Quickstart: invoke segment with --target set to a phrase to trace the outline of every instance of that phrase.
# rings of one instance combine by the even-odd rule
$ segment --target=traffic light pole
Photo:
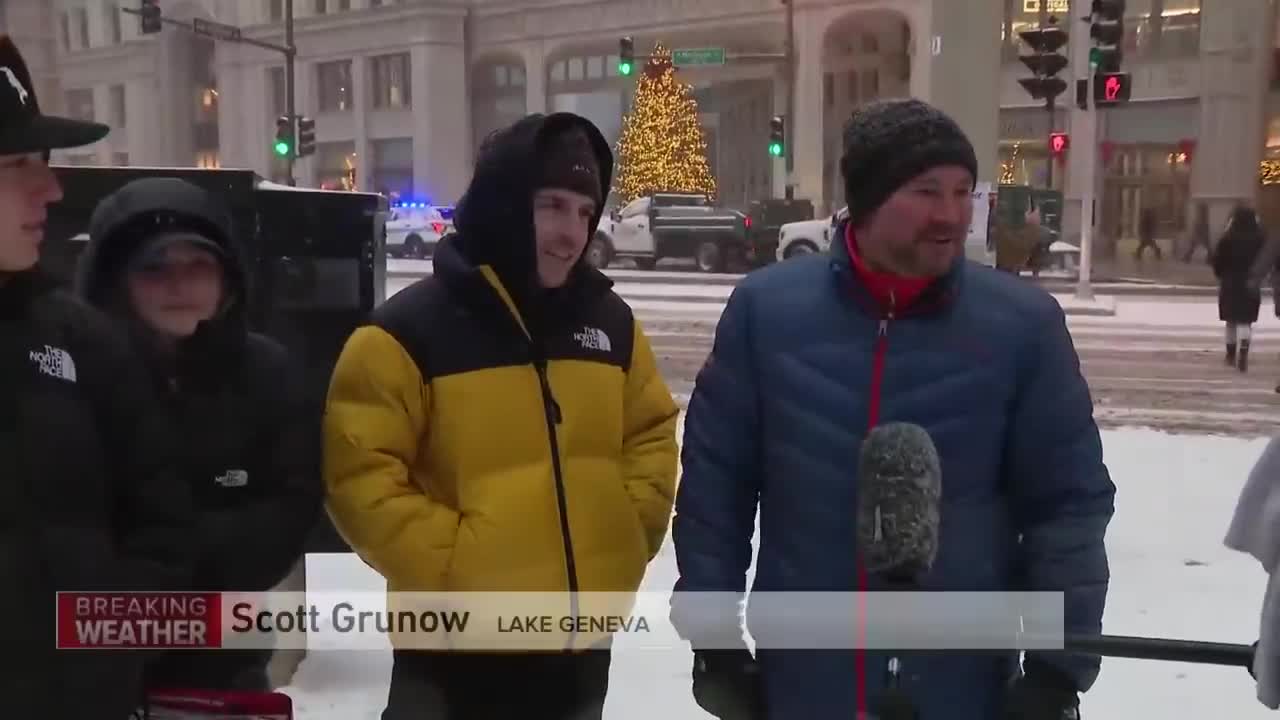
[[[1087,127],[1086,138],[1087,142],[1082,144],[1086,151],[1081,213],[1082,217],[1078,279],[1075,298],[1082,301],[1092,301],[1094,297],[1091,281],[1093,231],[1095,224],[1095,193],[1096,163],[1099,150],[1097,139],[1097,110],[1093,98],[1094,71],[1090,66],[1086,72],[1086,108],[1084,113],[1085,123]]]
[[[784,160],[785,176],[784,181],[785,199],[790,200],[794,199],[794,187],[792,183],[792,175],[794,171],[794,139],[796,132],[795,110],[796,83],[797,79],[794,34],[794,0],[784,0],[786,24],[785,33],[785,68],[787,86],[786,93],[786,135],[784,147]]]
[[[1038,26],[1042,30],[1048,26],[1049,20],[1048,4],[1047,0],[1041,0],[1038,4],[1038,16],[1037,20]],[[1052,151],[1047,154],[1046,175],[1046,190],[1053,190],[1053,183],[1054,157]],[[1046,102],[1046,108],[1048,116],[1048,132],[1052,133],[1055,129],[1055,106],[1054,97],[1049,97]]]
[[[295,71],[296,49],[294,42],[294,23],[293,0],[284,0],[285,50],[285,75],[286,111],[288,116],[293,139],[290,150],[287,156],[287,174],[289,186],[297,186],[297,181],[295,171],[298,146],[298,119],[296,111],[296,92]]]

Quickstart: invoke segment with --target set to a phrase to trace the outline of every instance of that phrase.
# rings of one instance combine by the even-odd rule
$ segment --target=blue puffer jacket
[[[854,530],[858,453],[871,419],[872,397],[879,393],[879,422],[910,421],[929,430],[941,457],[944,490],[939,555],[922,584],[925,590],[1063,590],[1068,632],[1099,632],[1110,573],[1103,538],[1113,511],[1114,486],[1105,465],[1091,400],[1060,306],[1037,286],[990,268],[962,261],[917,302],[887,318],[857,277],[842,243],[833,243],[832,254],[793,259],[751,274],[736,288],[721,319],[711,355],[699,376],[687,413],[673,537],[679,564],[678,592],[743,592],[758,499],[760,539],[753,591],[857,591]],[[988,720],[999,715],[1006,686],[1017,670],[1017,656],[1012,653],[907,655],[901,659],[902,686],[915,699],[922,720]],[[760,650],[770,719],[853,718],[858,707],[858,664],[853,650]],[[1044,656],[1086,691],[1098,676],[1099,658],[1048,652]],[[869,697],[885,686],[887,655],[865,652],[864,686]],[[672,619],[691,640],[692,612],[676,594]]]

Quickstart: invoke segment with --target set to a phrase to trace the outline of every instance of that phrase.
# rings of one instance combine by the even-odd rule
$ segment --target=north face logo
[[[574,334],[574,339],[581,344],[584,349],[606,352],[611,352],[611,341],[607,334],[601,329],[589,327],[584,327],[583,330]]]
[[[66,350],[46,345],[42,351],[33,350],[29,354],[31,361],[36,364],[37,368],[41,373],[51,377],[74,383],[77,379],[75,362]]]

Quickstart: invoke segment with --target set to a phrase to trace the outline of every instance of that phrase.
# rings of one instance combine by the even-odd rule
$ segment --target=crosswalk
[[[1094,397],[1097,418],[1104,427],[1148,427],[1172,432],[1250,437],[1270,436],[1280,429],[1280,395],[1274,391],[1280,379],[1280,323],[1267,303],[1254,330],[1249,373],[1225,366],[1223,329],[1212,298],[1144,296],[1118,299],[1115,317],[1070,316],[1068,321],[1084,372]],[[629,302],[649,337],[661,369],[674,394],[686,401],[697,373],[711,348],[715,327],[732,286],[727,283],[656,282],[618,276],[614,288]],[[388,293],[394,293],[414,280],[396,277],[388,282]]]

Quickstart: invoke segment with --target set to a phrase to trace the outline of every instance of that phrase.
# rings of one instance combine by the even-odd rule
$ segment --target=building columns
[[[545,48],[540,41],[527,44],[522,53],[525,67],[525,86],[526,90],[525,109],[526,114],[547,112],[548,101],[547,94],[547,69]]]

